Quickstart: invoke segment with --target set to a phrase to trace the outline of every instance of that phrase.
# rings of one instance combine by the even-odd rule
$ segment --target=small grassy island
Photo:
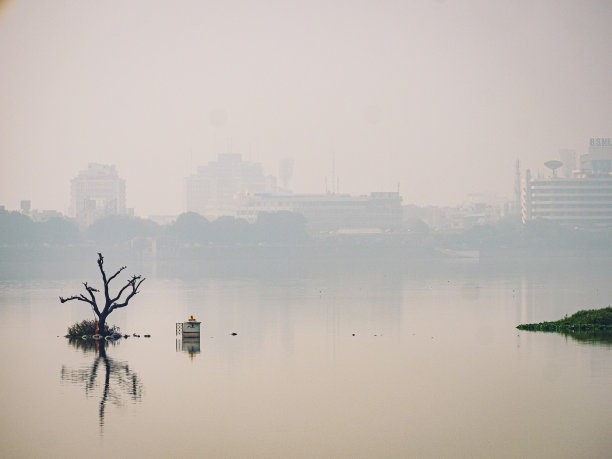
[[[610,306],[601,309],[583,310],[579,311],[569,317],[566,317],[560,320],[552,322],[543,322],[535,324],[522,324],[515,327],[521,330],[538,331],[578,332],[612,332],[612,307]]]
[[[99,328],[98,323],[94,320],[84,320],[74,324],[68,328],[68,334],[64,337],[71,338],[79,338],[84,337],[91,338],[94,336],[115,336],[120,334],[120,328],[114,325],[112,326],[105,325],[103,330]]]

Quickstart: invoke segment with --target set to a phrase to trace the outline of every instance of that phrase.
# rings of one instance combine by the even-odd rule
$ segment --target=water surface
[[[106,455],[164,457],[192,454],[210,457],[598,457],[609,456],[612,414],[612,349],[607,341],[582,340],[554,333],[518,332],[517,323],[556,319],[582,308],[608,306],[612,293],[607,269],[506,268],[477,265],[449,265],[442,269],[339,269],[270,276],[265,274],[214,278],[194,271],[170,273],[159,267],[144,273],[149,276],[133,303],[109,317],[127,333],[151,333],[151,338],[129,338],[106,348],[71,343],[63,337],[68,324],[92,316],[83,303],[60,304],[57,297],[78,292],[82,279],[53,276],[0,280],[0,363],[1,456],[10,457]],[[175,324],[192,314],[204,323],[200,343],[184,343],[175,337]]]

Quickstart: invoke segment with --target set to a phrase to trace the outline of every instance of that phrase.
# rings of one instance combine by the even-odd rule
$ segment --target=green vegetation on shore
[[[552,322],[543,322],[535,324],[522,324],[515,327],[521,330],[538,331],[559,331],[563,332],[588,331],[608,331],[612,332],[612,307],[609,306],[601,309],[581,310],[569,317],[566,317],[560,320]]]

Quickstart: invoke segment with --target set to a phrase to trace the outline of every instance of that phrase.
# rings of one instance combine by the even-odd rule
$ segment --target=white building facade
[[[111,215],[126,215],[126,201],[125,180],[119,177],[115,166],[90,163],[87,170],[80,171],[78,175],[71,180],[71,201],[70,212],[80,225],[87,226],[96,220]]]
[[[562,178],[554,176],[545,178],[532,178],[529,169],[526,173],[523,190],[522,209],[523,222],[539,219],[553,220],[566,225],[591,229],[612,227],[612,139],[590,139],[589,153],[581,156],[580,170],[574,172],[571,178]]]
[[[210,219],[215,219],[221,216],[236,216],[240,200],[243,196],[274,191],[276,187],[276,178],[269,176],[264,176],[261,163],[243,161],[241,154],[219,154],[217,161],[209,162],[207,166],[199,167],[196,174],[186,178],[186,211],[200,214]]]

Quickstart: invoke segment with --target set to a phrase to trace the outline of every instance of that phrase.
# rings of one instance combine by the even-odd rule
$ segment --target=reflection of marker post
[[[189,337],[183,338],[182,343],[182,351],[188,353],[192,361],[195,355],[200,353],[200,336],[196,337]]]
[[[182,351],[183,352],[188,353],[191,360],[195,357],[195,355],[200,353],[200,337],[199,336],[195,337],[184,337],[176,339],[176,352]]]

